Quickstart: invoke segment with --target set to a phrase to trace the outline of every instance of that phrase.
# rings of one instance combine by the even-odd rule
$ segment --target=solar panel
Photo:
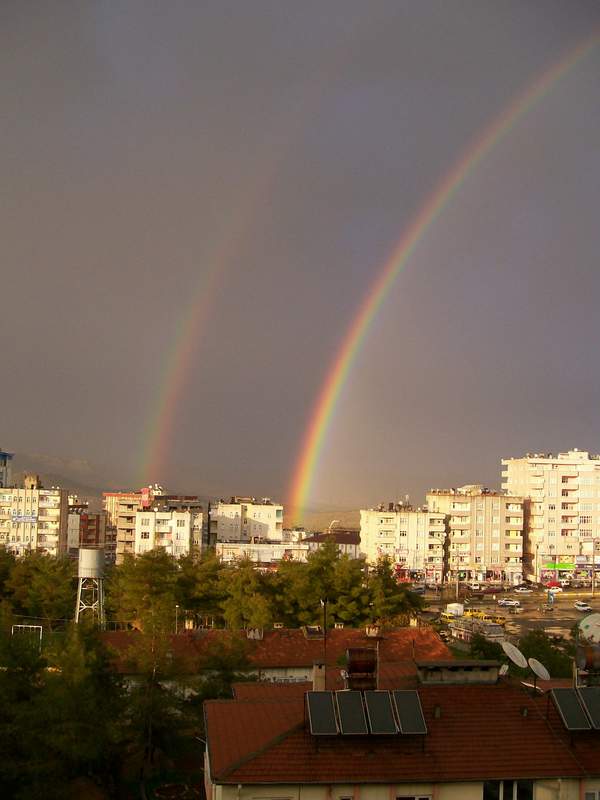
[[[395,690],[393,693],[401,734],[427,734],[427,729],[418,693],[414,690]]]
[[[558,688],[551,691],[552,696],[564,724],[568,731],[589,730],[591,726],[583,709],[575,689],[562,688]]]
[[[578,694],[587,714],[591,721],[593,728],[600,729],[600,687],[582,687],[578,689]]]
[[[333,692],[327,691],[312,691],[306,693],[310,730],[313,735],[336,735],[338,731],[335,715],[333,700]]]
[[[387,691],[367,690],[364,694],[366,706],[370,729],[373,734],[396,734],[398,731],[394,718],[390,693]]]
[[[336,692],[336,699],[338,708],[341,733],[347,735],[363,735],[368,734],[367,722],[361,696],[361,691],[340,691]]]

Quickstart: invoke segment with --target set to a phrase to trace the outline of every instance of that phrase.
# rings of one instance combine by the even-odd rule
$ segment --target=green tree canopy
[[[16,613],[50,620],[50,624],[55,620],[72,619],[74,615],[76,598],[73,564],[67,558],[57,558],[36,552],[31,552],[16,560],[5,585]]]

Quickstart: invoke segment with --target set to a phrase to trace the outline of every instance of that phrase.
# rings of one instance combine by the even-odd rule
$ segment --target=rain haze
[[[313,507],[352,508],[409,494],[418,503],[427,489],[476,482],[499,487],[501,458],[533,451],[600,450],[600,369],[598,355],[600,159],[600,7],[595,0],[385,2],[380,1],[37,3],[3,1],[0,10],[2,316],[0,362],[3,409],[0,446],[94,487],[136,487],[147,481],[202,494],[251,494],[285,500],[322,385],[367,294],[404,232],[473,142],[535,80],[587,40],[593,43],[509,129],[467,176],[425,232],[394,282],[355,356],[325,432],[309,499]]]

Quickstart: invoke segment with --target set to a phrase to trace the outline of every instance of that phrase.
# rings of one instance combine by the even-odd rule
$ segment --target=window
[[[556,507],[555,504],[549,504],[548,507],[549,510],[555,510]]]
[[[533,781],[529,780],[506,780],[502,781],[488,781],[484,782],[483,791],[483,800],[533,800]]]
[[[144,526],[148,526],[150,523],[150,522],[149,518],[142,518],[141,520],[141,524]]]
[[[181,528],[184,527],[185,527],[185,520],[180,520],[177,520],[177,527]]]
[[[149,539],[149,532],[141,532],[140,538],[143,539]]]
[[[431,795],[402,795],[400,796],[396,796],[396,800],[431,800]]]
[[[586,791],[584,794],[584,800],[600,800],[600,791]]]

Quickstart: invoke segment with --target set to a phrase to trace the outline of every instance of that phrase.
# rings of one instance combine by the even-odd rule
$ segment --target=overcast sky
[[[596,0],[392,0],[302,0],[186,2],[4,2],[0,3],[0,239],[2,247],[0,294],[1,447],[55,458],[55,468],[114,485],[135,485],[180,326],[200,301],[205,304],[163,465],[153,478],[174,489],[284,497],[314,401],[335,353],[373,280],[406,226],[469,143],[528,83],[600,28],[600,6]],[[427,487],[476,482],[499,486],[500,457],[575,447],[600,451],[600,268],[600,44],[553,88],[473,172],[418,246],[390,293],[353,367],[328,433],[311,503],[353,507],[410,493],[417,503]]]

